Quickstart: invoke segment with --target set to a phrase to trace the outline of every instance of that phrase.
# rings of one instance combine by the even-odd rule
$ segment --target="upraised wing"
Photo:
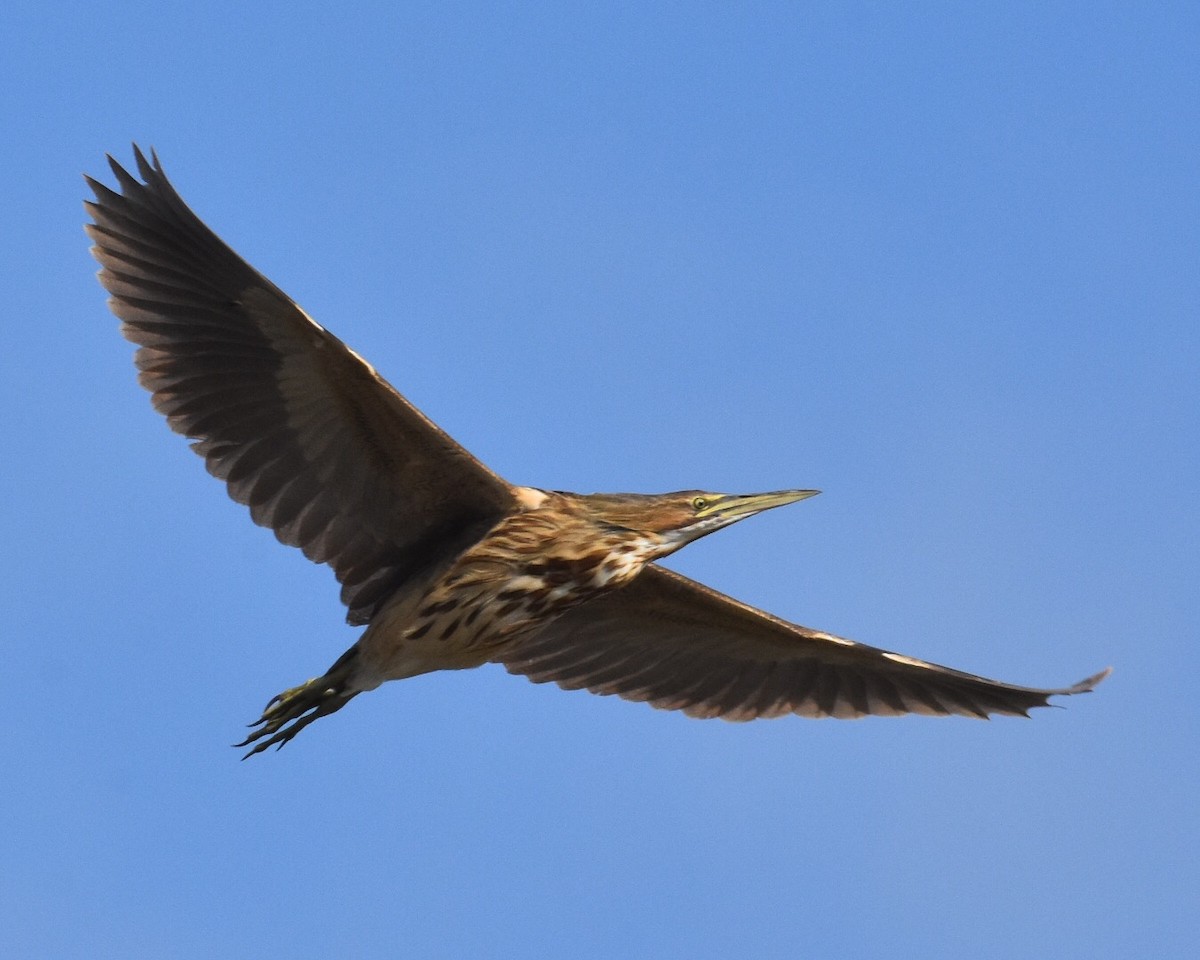
[[[512,507],[512,489],[411,405],[366,362],[309,317],[277,287],[242,260],[187,207],[166,178],[156,156],[152,164],[134,147],[141,183],[110,157],[120,194],[88,177],[97,200],[85,204],[95,223],[87,225],[113,312],[123,321],[122,333],[136,344],[140,381],[174,430],[189,437],[211,473],[226,482],[232,498],[248,506],[255,523],[272,528],[279,540],[334,568],[351,624],[366,623],[399,585],[441,553],[461,549]]]
[[[554,681],[566,689],[584,689],[700,716],[740,721],[793,713],[810,717],[858,718],[866,715],[955,714],[985,718],[992,713],[1026,715],[1030,708],[1047,706],[1049,696],[1087,693],[1110,673],[1106,670],[1066,689],[1036,689],[1010,685],[922,661],[788,623],[656,565],[649,566],[628,586],[573,609],[500,659],[507,670],[538,682]]]

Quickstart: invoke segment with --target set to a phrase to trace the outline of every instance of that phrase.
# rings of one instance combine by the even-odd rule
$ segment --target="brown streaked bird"
[[[610,694],[695,716],[743,720],[784,715],[851,718],[872,714],[1024,715],[1053,696],[1088,692],[1108,674],[1108,669],[1067,688],[1037,689],[997,682],[789,623],[670,571],[653,562],[703,536],[762,511],[812,497],[817,490],[792,490],[744,496],[695,491],[656,495],[583,495],[510,485],[479,462],[409,403],[369,365],[230,249],[181,201],[152,152],[152,163],[134,146],[140,181],[109,157],[120,193],[88,177],[97,200],[86,203],[100,276],[126,337],[135,343],[139,379],[173,430],[183,434],[256,523],[272,528],[279,540],[334,568],[350,623],[367,629],[325,674],[274,697],[244,743],[253,754],[288,741],[305,726],[388,680],[495,662],[534,681]]]

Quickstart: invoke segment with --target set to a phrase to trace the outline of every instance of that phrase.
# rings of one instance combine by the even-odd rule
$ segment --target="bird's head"
[[[662,554],[669,553],[705,535],[763,511],[815,496],[819,490],[788,490],[746,495],[737,495],[691,490],[658,495],[620,494],[614,495],[598,494],[580,498],[585,509],[600,521],[664,538]]]

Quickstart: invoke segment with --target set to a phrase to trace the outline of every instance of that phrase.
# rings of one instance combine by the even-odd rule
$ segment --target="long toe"
[[[345,693],[326,677],[313,679],[279,694],[269,702],[261,717],[249,726],[257,728],[235,747],[242,747],[255,744],[242,758],[245,759],[274,745],[280,748],[314,720],[337,711],[355,696],[355,692]]]

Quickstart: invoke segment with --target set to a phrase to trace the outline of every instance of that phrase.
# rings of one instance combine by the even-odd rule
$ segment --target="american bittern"
[[[365,362],[226,246],[181,200],[152,153],[152,164],[134,147],[141,182],[109,157],[121,193],[88,178],[97,200],[87,204],[100,275],[125,336],[136,344],[140,381],[174,430],[194,439],[193,448],[257,523],[336,573],[350,624],[368,627],[324,675],[274,697],[244,743],[254,752],[285,743],[306,725],[388,680],[497,662],[516,674],[706,717],[745,720],[789,714],[851,718],[872,714],[1025,714],[1051,697],[1091,691],[1108,670],[1063,689],[1034,689],[997,682],[789,623],[702,586],[652,562],[701,537],[753,514],[814,495],[810,489],[744,496],[692,491],[660,495],[580,495],[510,485],[481,464],[403,398]]]

